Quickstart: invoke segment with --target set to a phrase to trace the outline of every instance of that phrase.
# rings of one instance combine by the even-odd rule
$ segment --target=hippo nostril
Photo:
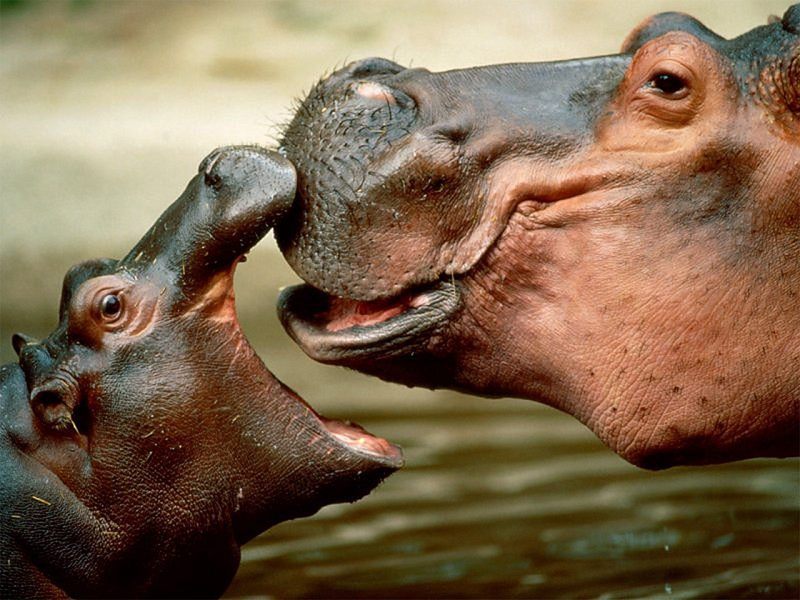
[[[365,98],[375,100],[382,101],[392,105],[396,104],[396,100],[391,90],[384,85],[374,82],[367,81],[358,84],[355,89],[356,93]]]
[[[198,168],[198,172],[203,174],[204,182],[206,185],[215,189],[220,189],[222,181],[221,178],[214,170],[215,165],[219,162],[223,154],[224,148],[218,148],[209,154],[201,163]]]
[[[376,57],[370,57],[349,64],[345,69],[346,74],[351,78],[362,78],[377,75],[391,75],[399,73],[406,69],[395,62],[382,58]]]
[[[225,189],[240,196],[246,196],[247,191],[256,192],[263,189],[266,193],[260,196],[270,197],[269,203],[276,205],[290,203],[294,196],[296,177],[293,165],[284,157],[276,152],[254,145],[220,147],[211,152],[200,164],[198,172],[203,175],[204,183],[218,192]]]
[[[222,185],[222,181],[218,174],[211,172],[205,172],[204,175],[204,183],[209,187],[215,189],[219,189]]]
[[[390,107],[397,106],[402,109],[412,109],[416,106],[412,98],[399,90],[391,88],[381,83],[370,81],[361,81],[355,84],[354,90],[356,94],[362,98],[379,102]]]

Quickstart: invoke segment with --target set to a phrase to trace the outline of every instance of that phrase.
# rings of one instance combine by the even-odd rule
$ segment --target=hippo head
[[[732,41],[723,39],[689,16],[670,12],[648,19],[629,35],[618,55],[547,63],[506,64],[434,73],[375,58],[353,63],[315,85],[283,135],[282,149],[298,168],[298,200],[276,234],[287,261],[308,284],[284,291],[278,309],[286,329],[311,357],[409,384],[452,387],[487,396],[514,395],[542,401],[576,416],[626,459],[649,468],[797,453],[800,376],[800,5]]]
[[[2,576],[9,596],[22,596],[54,587],[74,596],[216,596],[224,590],[238,566],[240,545],[280,521],[314,513],[325,504],[360,499],[403,462],[399,449],[353,425],[324,419],[268,371],[243,335],[236,317],[232,279],[236,265],[288,208],[294,196],[295,172],[288,160],[255,147],[221,148],[207,157],[181,197],[168,209],[124,259],[90,261],[72,268],[64,280],[58,329],[41,343],[19,335],[13,337],[20,364],[3,366],[0,405],[4,434],[0,439],[3,512],[2,553],[13,577]]]

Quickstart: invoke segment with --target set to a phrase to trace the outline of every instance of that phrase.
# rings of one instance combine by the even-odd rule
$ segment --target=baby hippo
[[[288,209],[294,196],[295,174],[292,165],[278,154],[253,147],[230,147],[217,150],[203,161],[195,178],[123,260],[92,260],[71,268],[64,279],[58,328],[41,343],[20,334],[12,338],[20,362],[0,367],[0,597],[220,596],[237,571],[241,545],[278,522],[314,513],[326,504],[358,500],[403,463],[400,449],[354,425],[324,419],[269,372],[243,335],[236,317],[233,288],[234,267]]]

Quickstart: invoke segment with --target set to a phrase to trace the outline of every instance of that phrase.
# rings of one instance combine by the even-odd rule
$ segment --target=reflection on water
[[[757,460],[716,467],[674,469],[656,474],[636,469],[612,454],[571,418],[530,402],[450,399],[446,395],[425,407],[372,414],[364,408],[346,413],[405,447],[408,465],[365,500],[354,505],[329,507],[313,518],[282,524],[244,547],[242,568],[228,595],[269,595],[282,598],[565,597],[738,597],[798,598],[798,565],[800,477],[796,460]]]

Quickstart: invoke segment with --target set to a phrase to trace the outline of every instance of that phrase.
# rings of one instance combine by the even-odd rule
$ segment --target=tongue
[[[402,453],[400,449],[386,440],[372,435],[359,425],[354,423],[322,418],[323,424],[330,433],[341,442],[356,451],[393,460],[398,460],[402,458]]]
[[[327,310],[317,315],[327,322],[325,327],[328,331],[335,332],[357,326],[365,327],[381,323],[399,315],[410,309],[420,306],[423,301],[423,296],[408,293],[397,297],[372,301],[359,301],[336,297],[330,297]]]

